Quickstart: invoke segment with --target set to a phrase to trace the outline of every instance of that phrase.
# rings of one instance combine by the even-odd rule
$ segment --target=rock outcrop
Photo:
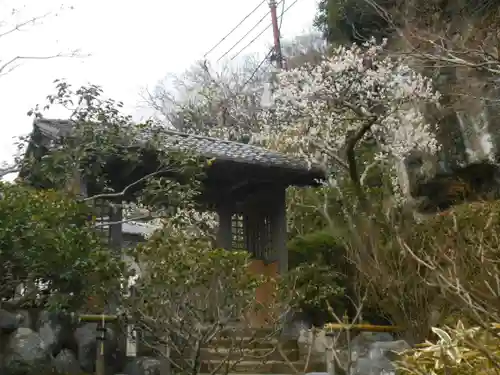
[[[29,321],[28,317],[33,315],[22,311],[15,313],[0,309],[0,375],[24,375],[39,374],[45,371],[52,374],[77,375],[94,373],[97,347],[97,327],[96,323],[79,324],[68,315],[60,314],[42,310],[36,317],[36,321]],[[108,327],[105,347],[106,355],[107,375],[111,375],[123,372],[126,362],[118,345],[118,335],[113,327]]]

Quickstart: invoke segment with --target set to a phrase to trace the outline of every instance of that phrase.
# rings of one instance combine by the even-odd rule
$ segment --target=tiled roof
[[[258,146],[208,137],[193,135],[172,131],[165,131],[165,144],[168,149],[177,149],[195,152],[203,156],[250,164],[261,164],[267,166],[272,166],[295,169],[308,169],[306,161],[284,154],[268,150]]]
[[[260,165],[264,166],[307,171],[311,169],[317,173],[321,173],[321,167],[314,167],[310,168],[306,162],[298,158],[272,151],[253,145],[246,144],[214,138],[188,134],[175,131],[164,130],[165,148],[172,150],[188,151],[205,157],[233,161],[238,163]],[[44,135],[54,138],[67,134],[71,131],[72,125],[70,121],[59,120],[37,119],[34,124]]]

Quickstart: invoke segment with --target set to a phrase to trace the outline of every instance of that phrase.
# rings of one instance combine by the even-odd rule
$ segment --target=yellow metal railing
[[[328,323],[323,327],[327,331],[333,331],[350,330],[354,331],[375,332],[398,332],[404,330],[398,326],[382,325],[360,324],[342,324]]]

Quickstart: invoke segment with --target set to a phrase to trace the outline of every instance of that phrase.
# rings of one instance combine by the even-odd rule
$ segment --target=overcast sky
[[[107,96],[124,101],[129,112],[137,114],[140,88],[152,85],[169,73],[180,73],[200,58],[247,14],[259,4],[262,0],[119,0],[0,0],[0,35],[17,21],[24,20],[59,8],[61,4],[74,9],[59,12],[58,16],[46,19],[43,23],[0,38],[0,62],[19,55],[40,56],[78,49],[91,56],[80,59],[63,59],[27,62],[14,71],[0,78],[0,123],[2,134],[0,141],[0,162],[10,160],[13,151],[12,138],[29,132],[33,122],[25,113],[52,92],[54,78],[64,78],[76,85],[89,82],[102,85]],[[310,29],[315,12],[317,0],[300,0],[285,14],[282,26],[282,38],[292,37]],[[266,4],[248,20],[239,29],[208,57],[215,60],[251,28],[269,10]],[[272,41],[272,32],[270,28],[262,37],[248,48],[247,53],[265,53],[267,47]],[[270,21],[265,21],[241,44],[241,48],[260,32]],[[12,8],[20,9],[17,14],[11,15]],[[294,0],[286,0],[285,6],[291,5]]]

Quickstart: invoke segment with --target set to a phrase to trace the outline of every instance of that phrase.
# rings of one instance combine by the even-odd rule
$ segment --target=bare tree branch
[[[400,40],[404,42],[405,48],[400,54],[423,62],[431,62],[433,67],[457,67],[468,68],[483,73],[489,73],[495,76],[500,75],[500,58],[498,52],[498,34],[495,26],[487,33],[489,37],[481,38],[484,33],[476,33],[473,31],[490,27],[487,23],[480,20],[473,21],[473,16],[461,12],[455,13],[453,17],[462,19],[462,24],[470,24],[472,30],[462,34],[447,30],[448,25],[435,15],[430,24],[425,28],[419,23],[422,19],[405,19],[403,23],[398,24],[395,20],[401,14],[393,14],[373,0],[364,0],[373,10],[397,32]],[[429,15],[424,14],[421,16],[430,18]],[[494,13],[486,17],[495,17]]]
[[[0,33],[0,38],[8,35],[18,31],[22,31],[22,28],[30,24],[35,24],[36,22],[46,18],[53,13],[49,12],[39,16],[36,16],[30,19],[17,24],[13,27],[5,31],[1,32]]]
[[[8,167],[0,169],[0,178],[1,178],[9,174],[16,173],[17,173],[21,170],[20,169],[19,167]]]
[[[329,156],[333,158],[338,164],[339,165],[346,170],[349,170],[349,166],[336,152],[332,150],[326,144],[316,141],[312,141],[313,145],[317,147],[327,154]]]
[[[148,221],[161,218],[164,216],[159,215],[155,215],[149,214],[151,215],[146,215],[134,217],[129,218],[118,221],[106,221],[101,223],[97,223],[93,226],[96,228],[108,227],[109,226],[122,224],[132,222],[142,222],[146,220]]]
[[[82,57],[77,50],[72,52],[67,54],[59,53],[54,55],[40,56],[16,56],[5,62],[0,64],[0,76],[5,75],[11,72],[21,65],[15,63],[17,62],[29,60],[49,60],[58,58],[69,57]]]
[[[89,55],[82,55],[79,50],[74,50],[67,53],[62,53],[43,55],[18,55],[8,58],[0,59],[0,77],[9,73],[16,69],[23,61],[34,60],[48,60],[66,57],[84,57]],[[34,26],[39,22],[44,20],[53,15],[57,17],[58,13],[51,12],[47,12],[41,15],[35,16],[23,21],[19,22],[3,31],[0,31],[0,38],[12,36],[15,33],[24,31],[28,26]]]
[[[159,170],[146,175],[126,186],[122,191],[113,193],[105,193],[99,194],[89,197],[82,199],[83,202],[86,202],[98,199],[106,199],[123,197],[130,189],[142,183],[151,178],[173,170],[164,168],[160,170]]]

